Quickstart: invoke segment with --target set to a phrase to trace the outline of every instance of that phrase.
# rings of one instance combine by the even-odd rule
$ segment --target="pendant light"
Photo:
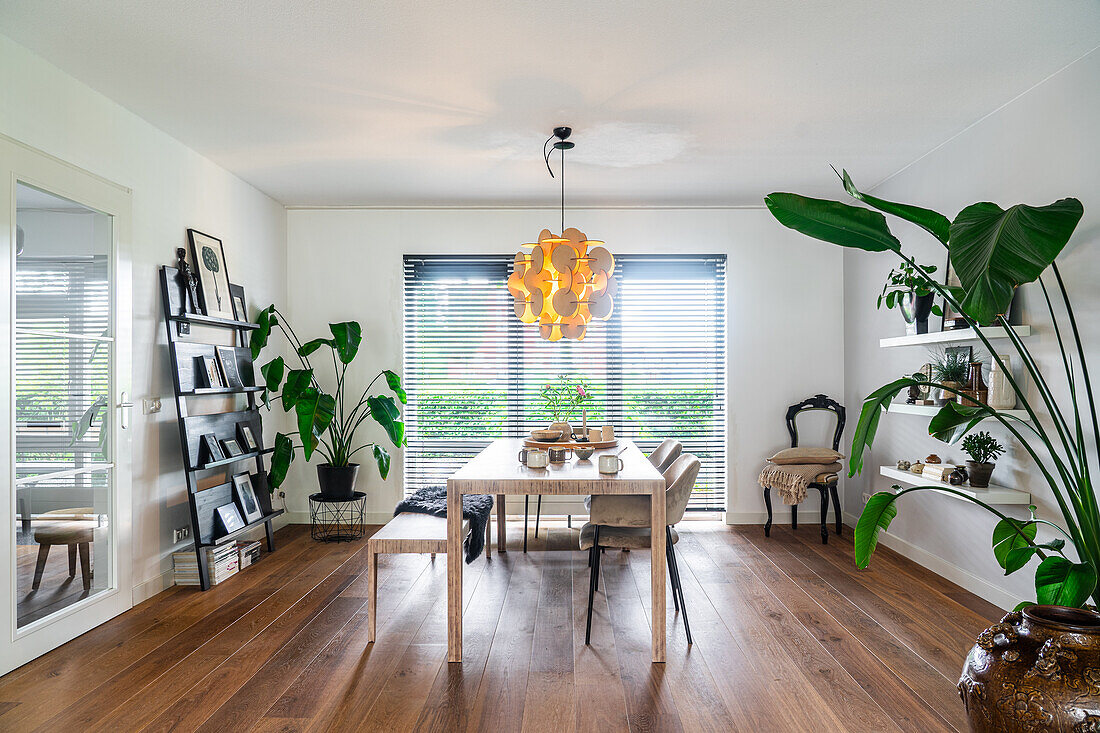
[[[566,339],[583,340],[591,319],[608,320],[613,313],[613,299],[617,292],[614,270],[615,260],[602,241],[589,239],[577,228],[565,228],[564,183],[564,154],[575,145],[568,141],[572,129],[568,127],[558,127],[544,145],[544,160],[551,175],[550,157],[555,149],[561,152],[561,229],[558,235],[545,228],[534,243],[523,244],[514,259],[513,270],[506,283],[514,299],[515,314],[525,324],[537,325],[542,338],[551,341]],[[556,139],[551,149],[546,149]]]

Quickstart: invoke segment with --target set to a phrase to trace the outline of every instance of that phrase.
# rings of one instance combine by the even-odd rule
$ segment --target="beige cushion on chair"
[[[814,479],[814,483],[818,483],[827,484],[832,483],[838,480],[839,476],[836,472],[830,472],[828,473],[822,473],[817,475]]]
[[[682,452],[682,443],[674,439],[665,439],[648,457],[649,462],[659,470],[663,472],[669,468],[674,461]]]
[[[647,495],[603,495],[593,495],[589,504],[589,523],[619,527],[649,527],[651,522],[651,497]],[[670,525],[679,522],[682,518],[700,469],[700,460],[692,454],[681,454],[664,473],[666,484],[666,523]]]
[[[845,458],[845,455],[829,448],[813,447],[794,447],[779,451],[767,460],[776,465],[807,464],[820,464],[824,465],[831,464]]]
[[[100,525],[97,516],[92,508],[81,508],[56,510],[44,513],[39,517],[47,522],[34,529],[34,539],[38,544],[57,545],[86,543],[94,541],[94,530]]]
[[[650,548],[650,528],[604,526],[600,525],[600,546],[605,547],[636,549]],[[590,549],[594,541],[596,524],[588,523],[582,527],[580,534],[580,550]],[[673,545],[678,541],[678,534],[674,528],[670,528]]]

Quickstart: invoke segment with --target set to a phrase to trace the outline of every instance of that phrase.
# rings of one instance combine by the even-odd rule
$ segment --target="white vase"
[[[991,365],[988,380],[988,405],[995,410],[1007,410],[1015,408],[1017,402],[1015,393],[1005,373],[995,360]],[[999,359],[1010,369],[1012,364],[1008,355],[999,355]]]

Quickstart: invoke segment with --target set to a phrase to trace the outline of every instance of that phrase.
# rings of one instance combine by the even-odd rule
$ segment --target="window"
[[[505,282],[513,261],[510,256],[406,256],[404,260],[405,292],[404,375],[409,401],[405,413],[408,437],[405,461],[405,491],[446,483],[446,478],[496,437],[522,437],[530,428],[549,423],[538,396],[542,385],[562,372],[585,376],[595,391],[588,410],[589,424],[611,424],[648,454],[666,437],[677,438],[703,462],[689,510],[724,511],[726,483],[725,256],[620,256],[615,264],[620,286],[611,320],[591,326],[585,340],[550,343],[539,338],[535,328],[521,324],[515,316]]]

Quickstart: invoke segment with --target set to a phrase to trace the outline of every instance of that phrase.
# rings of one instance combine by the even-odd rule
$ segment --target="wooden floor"
[[[310,541],[307,527],[293,526],[278,532],[279,551],[208,593],[176,587],[0,679],[0,731],[297,731],[301,730],[448,731],[915,731],[966,729],[955,685],[966,651],[983,628],[1002,614],[996,608],[884,548],[878,551],[870,571],[856,572],[851,560],[850,531],[822,547],[815,527],[779,528],[766,540],[759,526],[730,528],[715,522],[683,522],[677,548],[695,643],[689,650],[680,618],[669,620],[668,664],[650,665],[648,552],[605,552],[591,647],[583,645],[588,577],[585,554],[566,551],[576,531],[554,527],[522,555],[518,531],[510,537],[511,552],[466,566],[465,662],[446,664],[446,559],[394,554],[380,559],[379,641],[366,645],[365,543],[322,545]]]

